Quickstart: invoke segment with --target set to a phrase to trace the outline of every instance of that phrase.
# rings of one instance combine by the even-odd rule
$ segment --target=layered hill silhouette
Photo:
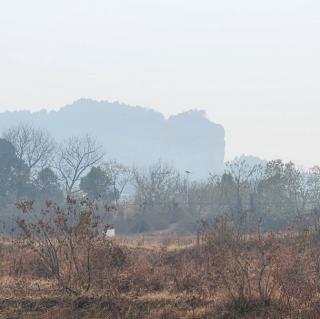
[[[159,160],[167,162],[173,165],[182,171],[190,170],[195,178],[203,178],[209,173],[220,173],[224,168],[225,136],[224,129],[221,125],[213,123],[207,119],[204,111],[195,110],[179,114],[166,119],[161,113],[146,108],[130,106],[116,102],[112,103],[105,101],[98,102],[90,99],[81,99],[56,111],[42,111],[36,112],[24,111],[4,112],[0,113],[0,126],[2,131],[21,122],[30,123],[34,126],[47,129],[57,140],[61,140],[72,135],[82,135],[89,133],[96,137],[104,147],[107,159],[114,159],[126,165],[146,166]]]

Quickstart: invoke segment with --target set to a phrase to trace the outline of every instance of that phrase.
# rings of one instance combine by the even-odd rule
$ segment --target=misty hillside
[[[224,138],[224,128],[220,125],[210,122],[202,111],[191,111],[179,114],[166,119],[162,114],[152,110],[140,107],[133,107],[119,103],[99,102],[87,99],[81,99],[57,111],[44,111],[34,112],[24,111],[6,112],[0,113],[0,128],[4,130],[20,122],[31,123],[37,127],[46,128],[58,141],[71,135],[82,135],[88,133],[94,135],[105,148],[107,158],[118,160],[124,164],[142,166],[150,164],[160,159],[174,165],[179,169],[192,171],[194,177],[200,178],[205,176],[210,172],[221,172],[223,168],[225,143]]]

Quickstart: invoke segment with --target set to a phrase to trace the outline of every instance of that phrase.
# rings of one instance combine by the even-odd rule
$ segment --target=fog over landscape
[[[0,110],[21,110],[58,109],[81,98],[90,98],[96,100],[106,100],[152,108],[168,116],[196,108],[206,110],[209,119],[224,126],[226,133],[226,158],[230,160],[243,153],[256,155],[264,159],[281,158],[309,167],[320,161],[320,152],[314,146],[320,133],[318,122],[319,104],[320,45],[317,39],[320,29],[320,4],[314,0],[272,0],[265,2],[252,0],[238,1],[234,0],[222,1],[204,0],[200,2],[176,0],[148,1],[111,0],[49,1],[36,0],[26,1],[1,1],[0,22],[1,49],[0,54]]]
[[[320,2],[315,0],[54,0],[0,0],[0,319],[298,319],[320,319],[320,150],[318,146],[320,133]]]
[[[169,163],[181,171],[190,170],[196,179],[205,179],[211,173],[220,174],[224,168],[225,142],[225,134],[223,126],[210,122],[203,111],[195,110],[179,114],[165,119],[163,115],[150,109],[129,106],[124,104],[104,102],[98,102],[87,99],[82,99],[57,111],[46,112],[46,111],[35,112],[21,111],[0,113],[0,126],[3,132],[18,123],[26,123],[49,131],[59,142],[70,136],[82,136],[88,133],[95,137],[103,145],[106,156],[109,160],[116,160],[126,165],[142,167],[150,165],[160,160]]]

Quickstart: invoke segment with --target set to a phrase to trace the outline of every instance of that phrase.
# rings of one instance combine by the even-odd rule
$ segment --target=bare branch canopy
[[[64,185],[66,192],[70,194],[76,191],[76,187],[80,179],[87,170],[94,165],[98,164],[104,156],[104,153],[100,144],[94,138],[89,135],[85,135],[84,137],[79,137],[73,136],[66,140],[58,147],[55,162],[55,167],[57,170]]]

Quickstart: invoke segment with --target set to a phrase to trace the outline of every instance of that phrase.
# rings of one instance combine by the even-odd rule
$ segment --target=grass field
[[[118,238],[112,241],[98,241],[92,245],[90,264],[90,287],[86,287],[87,265],[82,258],[77,260],[78,276],[74,267],[68,264],[68,258],[61,255],[59,262],[60,282],[36,251],[22,241],[2,239],[1,243],[0,302],[0,318],[148,318],[153,319],[190,318],[318,318],[320,314],[320,267],[319,240],[316,234],[304,234],[292,236],[273,234],[260,238],[248,237],[235,240],[227,230],[221,227],[203,237],[200,242],[193,237],[179,237],[175,236],[153,237]]]

